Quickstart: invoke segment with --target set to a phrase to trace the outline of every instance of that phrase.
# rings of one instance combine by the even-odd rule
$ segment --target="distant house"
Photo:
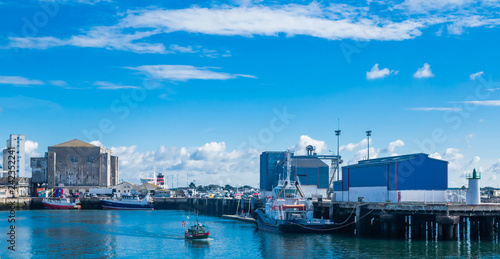
[[[16,197],[29,196],[30,192],[30,178],[26,177],[17,177],[15,178],[15,182],[16,190],[14,196]],[[9,190],[10,183],[8,177],[1,177],[0,180],[0,197],[5,194],[5,197],[13,197]]]
[[[126,194],[131,195],[129,194],[134,194],[138,192],[139,186],[135,184],[128,182],[125,181],[118,184],[110,188],[115,189],[115,193],[117,193],[121,195]]]
[[[158,186],[153,184],[147,183],[143,183],[143,184],[137,187],[138,192],[140,192],[142,196],[143,195],[147,195],[145,194],[150,193],[151,195],[155,195],[154,194],[157,189],[161,189],[162,188]]]

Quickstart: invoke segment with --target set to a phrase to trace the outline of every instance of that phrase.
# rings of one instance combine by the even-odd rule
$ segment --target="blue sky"
[[[423,152],[450,162],[450,187],[465,184],[464,173],[478,167],[488,185],[499,187],[500,155],[496,148],[499,143],[500,76],[498,69],[499,1],[438,0],[378,1],[163,1],[66,1],[4,1],[0,6],[0,88],[0,136],[18,133],[27,135],[29,156],[42,155],[50,146],[75,138],[105,146],[120,157],[120,178],[136,182],[155,166],[165,173],[202,184],[221,183],[258,185],[259,154],[263,151],[292,149],[299,153],[309,144],[315,145],[318,151],[325,154],[336,149],[335,131],[340,117],[342,154],[345,163],[353,163],[366,156],[365,130],[372,130],[371,157]]]

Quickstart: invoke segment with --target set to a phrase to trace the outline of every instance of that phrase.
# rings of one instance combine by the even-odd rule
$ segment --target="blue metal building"
[[[291,160],[291,171],[290,180],[293,181],[299,180],[303,188],[313,185],[320,189],[324,189],[328,188],[329,180],[329,166],[320,159],[316,157],[312,156],[294,156]],[[284,175],[286,178],[286,170],[285,166],[287,161],[282,160],[278,165],[278,176]]]
[[[260,190],[272,191],[272,188],[277,185],[278,181],[277,165],[279,161],[284,160],[286,152],[281,152],[265,151],[260,156]]]
[[[419,201],[426,200],[431,198],[435,201],[442,200],[441,194],[444,194],[448,188],[448,162],[441,160],[431,158],[426,154],[419,153],[407,155],[389,157],[359,161],[357,164],[342,167],[342,180],[334,182],[334,190],[337,200],[350,201],[357,201],[358,197],[362,197],[366,201],[376,201],[380,202],[393,201]]]

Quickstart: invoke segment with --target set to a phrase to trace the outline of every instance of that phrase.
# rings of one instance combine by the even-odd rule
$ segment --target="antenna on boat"
[[[289,184],[290,180],[291,164],[291,158],[290,149],[288,149],[287,152],[287,161],[286,168],[287,166],[286,173],[287,173],[286,180]]]

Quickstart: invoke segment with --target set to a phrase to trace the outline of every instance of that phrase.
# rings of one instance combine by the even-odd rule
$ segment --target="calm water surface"
[[[359,238],[342,235],[327,234],[303,235],[277,234],[256,230],[253,224],[244,223],[213,217],[199,216],[200,220],[210,228],[213,237],[208,241],[185,241],[183,236],[184,230],[181,222],[189,216],[191,221],[196,217],[192,213],[183,211],[117,211],[95,210],[67,211],[34,210],[16,212],[16,252],[8,251],[7,234],[10,225],[7,221],[8,212],[0,212],[2,236],[0,244],[1,258],[147,258],[295,258],[413,258],[434,257],[453,258],[460,257],[487,258],[500,257],[500,248],[497,242],[460,242],[456,241],[442,242],[387,240],[368,238]]]

